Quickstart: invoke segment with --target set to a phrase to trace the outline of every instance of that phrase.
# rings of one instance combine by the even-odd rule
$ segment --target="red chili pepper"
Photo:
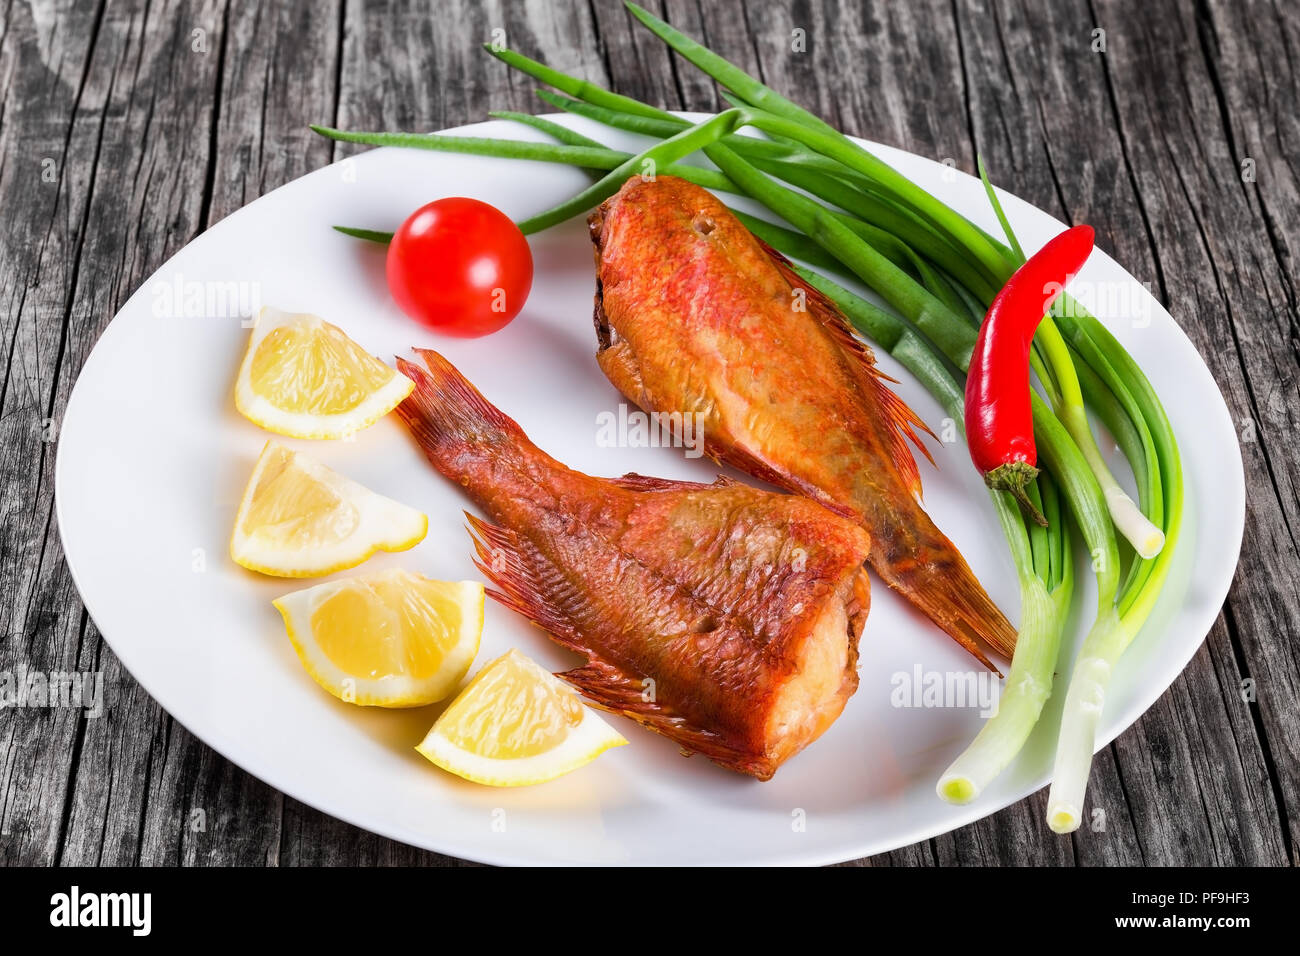
[[[1048,524],[1024,490],[1038,474],[1030,395],[1030,347],[1037,327],[1072,275],[1080,269],[1094,248],[1094,230],[1089,226],[1080,224],[1058,235],[1032,256],[1011,277],[993,300],[982,323],[972,357],[965,389],[965,420],[970,456],[990,487],[1010,492],[1039,524]]]

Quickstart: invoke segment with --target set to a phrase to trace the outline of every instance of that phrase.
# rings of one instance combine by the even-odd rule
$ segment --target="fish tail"
[[[490,402],[442,355],[430,349],[416,349],[428,370],[399,357],[397,369],[415,382],[415,390],[395,409],[436,468],[451,479],[463,479],[475,463],[486,461],[507,449],[529,449],[533,447],[518,424]]]
[[[954,546],[935,529],[941,541],[924,545],[903,557],[896,553],[885,557],[873,555],[870,562],[877,574],[940,627],[987,668],[1001,674],[985,653],[984,647],[1010,661],[1016,644],[1017,632],[980,584],[965,560]]]

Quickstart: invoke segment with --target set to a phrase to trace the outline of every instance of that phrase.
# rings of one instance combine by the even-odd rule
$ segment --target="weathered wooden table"
[[[6,3],[0,15],[0,326],[6,357],[0,393],[0,670],[103,671],[108,712],[94,720],[71,708],[0,710],[0,862],[8,864],[453,864],[457,861],[384,840],[299,805],[233,766],[179,727],[121,668],[83,609],[63,560],[52,498],[58,422],[79,369],[107,321],[145,278],[194,236],[254,198],[345,153],[310,133],[306,123],[421,131],[481,120],[490,108],[542,112],[529,84],[478,49],[501,29],[512,47],[665,107],[716,110],[719,99],[696,72],[676,68],[660,45],[611,0],[524,3],[316,1],[297,5],[213,0],[37,0]],[[1203,352],[1239,425],[1250,493],[1243,552],[1231,595],[1205,644],[1168,693],[1095,761],[1089,801],[1106,810],[1107,829],[1058,839],[1043,826],[1044,792],[963,830],[866,861],[876,865],[1296,863],[1300,822],[1300,485],[1296,247],[1300,230],[1300,5],[1284,0],[978,2],[974,0],[760,3],[667,1],[667,18],[847,131],[973,168],[977,145],[1000,183],[1064,219],[1093,223],[1101,245],[1151,286]]]

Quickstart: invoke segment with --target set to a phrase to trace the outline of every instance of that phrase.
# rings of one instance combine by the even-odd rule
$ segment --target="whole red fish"
[[[589,217],[597,268],[595,316],[599,364],[613,385],[645,411],[700,415],[707,453],[754,476],[801,493],[861,522],[871,533],[870,565],[876,573],[986,665],[992,667],[981,645],[1010,658],[1017,634],[988,596],[961,555],[919,505],[920,477],[907,442],[923,424],[887,385],[869,350],[856,340],[837,308],[798,277],[785,260],[758,240],[710,192],[672,176],[634,177]]]
[[[428,370],[399,359],[398,366],[417,386],[397,410],[436,469],[463,488],[493,523],[470,517],[480,569],[494,583],[493,597],[528,617],[560,644],[586,657],[587,664],[559,675],[600,707],[619,712],[730,769],[764,779],[832,724],[857,686],[857,646],[869,605],[869,584],[862,565],[871,546],[866,530],[807,499],[755,489],[723,479],[712,485],[640,477],[594,478],[569,469],[534,446],[514,421],[495,408],[437,352],[418,350]]]

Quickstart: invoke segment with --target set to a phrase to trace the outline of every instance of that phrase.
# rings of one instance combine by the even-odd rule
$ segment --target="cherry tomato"
[[[467,337],[482,336],[504,327],[519,313],[530,291],[533,273],[532,255],[524,235],[508,217],[491,205],[471,198],[455,197],[436,200],[416,210],[396,232],[388,248],[386,269],[388,286],[399,307],[416,320],[446,334]]]

